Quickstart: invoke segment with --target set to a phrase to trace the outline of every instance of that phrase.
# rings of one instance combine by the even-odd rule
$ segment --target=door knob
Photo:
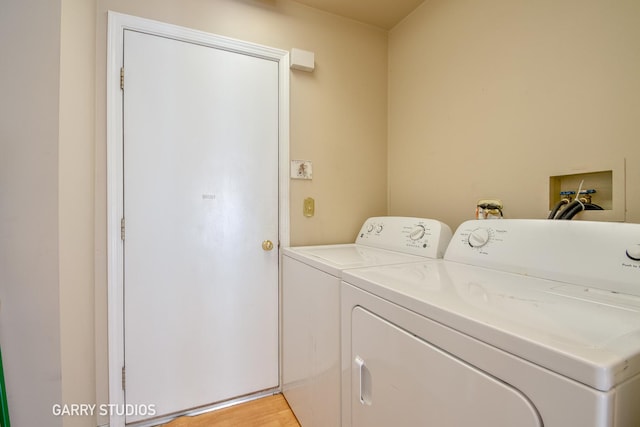
[[[267,251],[271,251],[272,250],[274,246],[272,241],[268,240],[266,240],[262,242],[262,246],[263,250]]]

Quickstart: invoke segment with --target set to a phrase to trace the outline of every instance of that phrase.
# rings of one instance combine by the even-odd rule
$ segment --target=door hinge
[[[121,219],[121,240],[124,241],[125,239],[125,219],[123,216]]]
[[[124,88],[124,67],[121,67],[120,72],[120,87],[122,91]]]
[[[125,390],[126,388],[126,370],[124,366],[122,368],[122,390]]]

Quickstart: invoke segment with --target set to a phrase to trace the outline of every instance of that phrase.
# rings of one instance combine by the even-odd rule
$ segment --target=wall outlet
[[[291,175],[290,175],[292,179],[301,179],[312,180],[312,165],[311,161],[301,160],[292,160],[291,163]]]

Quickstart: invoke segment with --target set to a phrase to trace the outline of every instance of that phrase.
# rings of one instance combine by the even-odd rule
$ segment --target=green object
[[[1,348],[0,350],[0,407],[0,427],[10,427],[10,423],[6,392],[3,367],[2,363],[2,359]]]

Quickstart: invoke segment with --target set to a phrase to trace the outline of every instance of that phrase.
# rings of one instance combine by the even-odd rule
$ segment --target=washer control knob
[[[490,239],[490,235],[489,231],[485,228],[480,228],[473,230],[470,234],[468,238],[468,245],[474,248],[478,248],[482,247],[488,243]]]
[[[627,257],[631,259],[636,261],[640,261],[640,244],[637,244],[637,245],[629,247],[626,251],[626,253]]]
[[[409,238],[414,241],[420,240],[425,234],[426,232],[425,227],[421,225],[417,225],[409,234]]]
[[[383,229],[383,225],[381,224],[379,225],[377,225],[375,229],[376,233],[381,233]]]
[[[373,224],[369,224],[367,227],[367,232],[372,232],[374,228],[374,225]]]

